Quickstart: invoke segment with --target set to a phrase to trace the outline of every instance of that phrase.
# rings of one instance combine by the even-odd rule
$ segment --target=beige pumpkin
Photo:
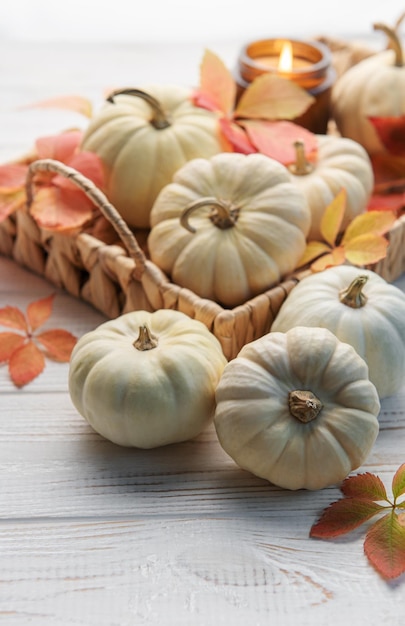
[[[350,139],[332,136],[318,135],[317,140],[318,147],[316,162],[308,162],[305,157],[304,148],[301,142],[296,143],[296,162],[289,166],[293,182],[299,187],[306,197],[311,213],[311,226],[307,237],[309,241],[313,240],[318,241],[322,240],[320,225],[323,214],[325,210],[342,188],[346,189],[346,208],[342,223],[342,231],[344,231],[353,218],[365,211],[368,202],[373,188],[374,178],[371,162],[366,151],[360,144]]]
[[[351,344],[366,362],[369,368],[369,377],[376,387],[381,398],[394,394],[405,384],[405,295],[400,289],[388,283],[374,272],[346,265],[342,265],[306,277],[293,289],[284,302],[271,328],[272,331],[285,332],[296,326],[325,327],[334,333],[340,340]]]
[[[345,72],[337,81],[332,89],[331,102],[331,113],[341,134],[358,142],[371,154],[386,150],[368,117],[393,117],[405,115],[405,70],[402,47],[399,39],[395,31],[382,24],[377,24],[374,28],[382,30],[389,36],[392,48],[378,53],[362,61]]]
[[[176,173],[172,183],[165,187],[159,195],[151,212],[152,227],[148,242],[151,259],[178,284],[191,290],[198,295],[231,307],[240,304],[277,283],[287,274],[294,270],[305,249],[310,218],[308,206],[302,192],[291,181],[287,168],[262,154],[223,153],[208,159],[196,159],[188,163]]]
[[[74,406],[96,431],[109,440],[120,445],[151,448],[189,439],[195,436],[212,420],[215,407],[215,389],[226,362],[218,341],[201,322],[192,319],[179,311],[159,310],[154,312],[138,311],[126,314],[105,323],[80,338],[72,353],[69,372],[69,391]]]
[[[376,389],[368,378],[367,365],[350,345],[341,342],[328,329],[297,327],[285,333],[272,332],[244,346],[236,358],[226,365],[216,392],[217,406],[214,421],[220,444],[239,466],[279,486],[289,489],[318,489],[338,483],[365,461],[371,450],[379,430],[378,417],[380,405]]]
[[[220,140],[217,117],[213,113],[193,105],[190,99],[191,90],[177,86],[164,85],[151,87],[144,91],[135,89],[125,90],[112,95],[97,115],[91,120],[83,138],[82,149],[94,152],[99,155],[105,165],[106,179],[106,195],[131,227],[148,228],[150,210],[161,188],[171,181],[173,174],[189,160],[198,157],[209,157],[225,149]]]

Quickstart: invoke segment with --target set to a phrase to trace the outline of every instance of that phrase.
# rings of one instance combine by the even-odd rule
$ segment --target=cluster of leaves
[[[25,186],[29,164],[33,161],[39,159],[52,159],[57,160],[77,170],[94,182],[96,186],[103,188],[103,169],[101,161],[96,154],[80,150],[82,135],[81,131],[71,130],[54,136],[42,137],[36,140],[34,153],[23,163],[11,163],[0,166],[0,222],[16,211],[26,209],[26,193]],[[93,217],[94,207],[90,199],[67,178],[53,173],[42,173],[35,176],[35,189],[34,200],[30,208],[30,213],[39,226],[54,231],[71,231],[79,228]]]
[[[347,262],[359,266],[373,264],[386,256],[389,241],[384,236],[390,229],[397,219],[396,212],[390,211],[370,210],[354,218],[342,235],[342,223],[346,208],[347,196],[345,189],[342,189],[326,209],[321,220],[320,228],[323,241],[312,241],[308,242],[305,252],[299,263],[300,267],[310,264],[311,270],[316,272],[322,271],[328,267],[339,265]]]
[[[0,362],[8,363],[9,374],[13,382],[17,387],[21,387],[30,382],[42,372],[45,366],[45,356],[59,362],[68,362],[73,348],[77,340],[72,334],[65,330],[59,329],[52,329],[37,333],[38,329],[47,321],[51,314],[53,305],[54,294],[30,303],[27,307],[25,315],[18,307],[8,306],[0,309],[0,325],[13,329],[13,331],[0,332]]]
[[[370,473],[365,473],[347,478],[340,487],[344,497],[333,503],[325,509],[320,518],[312,527],[309,535],[314,538],[325,539],[336,538],[357,528],[378,514],[386,513],[368,528],[364,544],[364,551],[369,561],[380,574],[386,579],[393,579],[405,573],[405,500],[399,503],[399,498],[405,494],[405,464],[402,464],[396,472],[392,481],[392,501],[387,495],[384,485],[379,477]]]
[[[206,50],[200,68],[200,85],[191,98],[195,105],[214,112],[218,115],[220,130],[225,141],[229,143],[229,150],[246,154],[260,152],[286,165],[295,161],[294,142],[300,139],[304,142],[305,150],[308,160],[316,152],[317,144],[315,135],[301,126],[290,121],[302,115],[314,101],[313,96],[296,84],[275,74],[264,74],[255,78],[242,94],[237,102],[238,87],[231,73],[219,57],[211,51]]]

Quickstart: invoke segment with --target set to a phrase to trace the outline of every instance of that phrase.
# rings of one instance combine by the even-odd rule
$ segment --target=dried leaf
[[[322,217],[320,228],[322,236],[329,245],[334,246],[338,235],[342,228],[343,217],[344,217],[346,207],[347,195],[346,190],[342,188],[332,201],[326,208]]]
[[[9,373],[14,384],[19,387],[23,386],[30,382],[42,372],[45,366],[45,359],[43,354],[41,351],[32,340],[31,340],[26,343],[15,350],[12,354],[9,361]]]
[[[322,242],[312,241],[307,243],[307,245],[303,255],[298,263],[297,267],[301,267],[305,266],[312,261],[318,257],[325,254],[330,253],[330,247],[326,244]]]
[[[382,194],[374,193],[371,197],[368,203],[367,208],[368,211],[392,211],[398,213],[405,208],[405,192],[399,193],[386,193]],[[404,182],[404,189],[405,187],[405,180]]]
[[[7,306],[0,309],[0,325],[21,330],[22,331],[27,332],[28,330],[27,323],[24,314],[16,307],[11,306]]]
[[[200,86],[193,98],[194,102],[200,106],[221,112],[228,116],[233,110],[236,97],[236,84],[231,74],[225,65],[219,57],[209,50],[206,50],[204,54],[200,68]]]
[[[24,343],[25,337],[16,333],[12,332],[2,332],[0,335],[0,362],[5,362],[9,360],[13,352]]]
[[[241,120],[240,125],[244,127],[251,142],[259,152],[276,160],[285,165],[296,162],[296,151],[293,143],[299,140],[303,141],[306,155],[308,160],[312,160],[317,149],[317,140],[314,134],[300,126],[291,122],[285,121],[279,121]]]
[[[79,190],[75,190],[53,186],[41,188],[36,193],[33,204],[31,205],[30,212],[39,226],[56,231],[70,231],[82,227],[87,221],[91,219],[93,211],[91,201]]]
[[[351,476],[345,479],[340,487],[343,494],[347,497],[362,498],[374,501],[384,500],[388,502],[386,491],[383,483],[379,477],[373,474],[368,472],[354,476]]]
[[[219,124],[223,135],[231,144],[236,152],[247,154],[255,153],[257,151],[250,141],[244,130],[238,125],[227,118],[225,117],[219,119]]]
[[[97,187],[102,189],[104,184],[104,174],[103,165],[101,159],[94,153],[84,151],[76,153],[70,158],[65,161],[66,164],[78,171],[93,182]],[[78,190],[77,185],[72,181],[64,176],[58,174],[53,176],[52,180],[52,184],[56,186]]]
[[[309,536],[323,539],[332,538],[348,533],[361,525],[375,515],[385,508],[374,502],[360,498],[350,498],[346,497],[333,503],[325,509],[320,518],[312,527]]]
[[[55,294],[51,294],[51,295],[45,298],[40,299],[30,303],[27,308],[27,317],[32,333],[39,327],[44,324],[51,315]]]
[[[280,120],[293,119],[299,116],[307,110],[310,105],[314,102],[314,98],[305,90],[293,82],[283,78],[274,74],[263,74],[256,78],[242,94],[234,114],[235,119],[244,118],[270,120]]]
[[[86,117],[91,118],[93,109],[91,101],[83,97],[71,95],[73,96],[60,96],[40,101],[30,105],[25,106],[22,108],[53,108],[73,111],[85,116]]]
[[[405,493],[405,462],[398,469],[393,478],[392,485],[392,489],[395,500],[396,499]]]
[[[340,246],[333,249],[330,253],[325,255],[314,261],[311,265],[311,270],[314,272],[318,272],[323,271],[329,267],[332,267],[340,265],[344,263],[346,257],[344,247]]]
[[[37,335],[36,338],[45,348],[48,357],[60,362],[69,362],[72,351],[77,341],[76,337],[67,331],[59,329],[55,329],[53,330],[49,330]]]
[[[10,194],[19,191],[20,189],[25,183],[27,172],[27,166],[25,165],[11,163],[0,166],[0,194]]]
[[[370,562],[381,575],[387,579],[392,579],[397,577],[405,572],[405,528],[400,522],[396,513],[393,511],[380,519],[368,530],[364,545],[364,550],[366,555]]]
[[[359,266],[373,264],[386,257],[389,242],[385,237],[371,233],[366,233],[350,240],[344,244],[344,249],[346,258],[351,264]]]
[[[388,153],[378,153],[370,156],[374,173],[375,183],[378,191],[378,186],[385,183],[390,183],[404,177],[405,167],[405,156],[395,156]]]
[[[26,199],[25,190],[21,189],[11,194],[0,195],[0,222],[4,221],[7,217],[16,211],[23,208],[26,203]]]
[[[386,150],[391,154],[397,156],[405,156],[405,115],[399,115],[401,116],[383,117],[369,117],[368,119],[374,127],[378,135]]]
[[[368,234],[383,235],[388,232],[395,222],[397,218],[395,212],[381,211],[369,211],[355,217],[347,227],[342,240],[342,244],[346,247],[349,242],[363,235]]]
[[[72,158],[79,146],[83,135],[81,131],[73,130],[50,136],[41,137],[36,140],[36,149],[39,159],[54,159],[66,163]]]

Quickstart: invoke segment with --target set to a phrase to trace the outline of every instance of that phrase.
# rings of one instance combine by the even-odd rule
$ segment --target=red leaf
[[[398,156],[405,156],[405,115],[390,117],[370,117],[368,118],[374,127],[380,139],[384,146],[390,154]]]
[[[75,152],[78,148],[81,142],[82,136],[82,131],[69,131],[55,135],[38,138],[36,142],[36,149],[38,154],[38,158],[43,159],[54,159],[65,163],[72,158]]]
[[[376,503],[360,498],[344,498],[333,503],[327,508],[323,512],[320,519],[311,527],[310,536],[323,539],[336,537],[349,532],[353,530],[365,522],[377,513],[385,508]]]
[[[401,179],[404,179],[405,167],[405,155],[401,156],[394,156],[388,153],[380,152],[370,156],[374,173],[375,183],[377,188],[376,191],[380,191],[378,188],[382,185],[389,185]]]
[[[393,510],[390,514],[386,515],[375,523],[368,531],[365,539],[364,548],[365,553],[370,562],[381,575],[387,579],[392,579],[397,577],[405,572],[405,528],[400,522],[396,513]]]
[[[220,58],[211,51],[206,50],[203,57],[200,69],[200,84],[198,92],[200,103],[205,101],[211,106],[215,106],[215,109],[210,108],[210,110],[217,110],[227,115],[233,111],[236,97],[236,84],[234,78]]]
[[[102,160],[94,153],[83,151],[74,154],[72,158],[67,159],[66,164],[75,169],[88,178],[99,188],[102,188],[104,183],[104,174]],[[78,191],[77,185],[67,177],[60,175],[55,175],[52,179],[52,184],[61,187],[73,189]]]
[[[384,485],[379,477],[373,474],[366,472],[366,473],[346,478],[341,485],[341,492],[347,497],[366,499],[374,501],[383,500],[387,501],[387,494]]]
[[[40,188],[37,192],[30,210],[31,214],[39,226],[56,231],[64,231],[73,230],[79,228],[89,220],[92,216],[92,203],[83,192],[77,189],[70,189],[53,186]]]
[[[239,125],[225,117],[219,119],[220,130],[233,147],[236,152],[245,154],[249,154],[257,152],[256,148],[251,143],[244,130]]]
[[[9,362],[9,370],[12,381],[16,386],[20,387],[30,382],[42,372],[45,366],[45,359],[43,354],[39,348],[35,345],[33,341],[30,341],[16,349],[11,356]]]
[[[14,164],[13,163],[0,166],[0,192],[8,194],[20,190],[24,186],[27,174],[28,167],[26,165]]]
[[[194,105],[212,112],[218,112],[218,105],[214,98],[208,94],[203,93],[199,90],[195,90],[191,96],[191,100]]]
[[[28,331],[26,319],[23,313],[17,307],[7,306],[0,310],[0,325],[6,326],[11,328],[15,328],[26,332]]]
[[[4,362],[8,361],[15,350],[24,343],[25,337],[16,333],[12,332],[4,332],[0,334],[0,362]]]
[[[393,494],[395,499],[404,494],[405,492],[405,462],[398,469],[393,478],[392,484],[392,488]]]
[[[67,331],[59,329],[46,331],[36,336],[36,338],[45,348],[48,356],[56,361],[65,362],[69,361],[72,351],[77,341],[76,337]]]
[[[370,199],[367,206],[367,210],[370,211],[376,210],[379,211],[392,211],[397,212],[402,210],[405,206],[405,193],[401,193],[383,194],[373,194]]]
[[[314,134],[300,126],[291,122],[285,121],[276,121],[244,120],[239,123],[244,127],[251,142],[256,148],[260,152],[276,160],[285,165],[294,163],[296,159],[296,151],[294,145],[295,141],[302,140],[304,143],[305,151],[308,160],[313,159],[313,156],[317,149],[317,140]]]
[[[30,303],[27,308],[27,318],[30,325],[31,330],[34,331],[38,328],[48,319],[51,314],[52,310],[53,302],[55,295],[53,294],[45,298]]]

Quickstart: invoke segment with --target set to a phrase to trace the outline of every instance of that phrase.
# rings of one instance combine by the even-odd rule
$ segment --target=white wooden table
[[[238,469],[220,447],[212,426],[192,442],[149,451],[123,449],[97,436],[72,407],[67,388],[68,365],[48,362],[44,371],[35,381],[19,391],[12,384],[4,364],[0,369],[0,623],[6,626],[240,626],[323,626],[327,624],[402,625],[405,606],[405,577],[386,584],[363,556],[363,532],[356,532],[339,541],[323,542],[309,538],[309,530],[321,511],[341,494],[336,486],[317,492],[287,492]],[[100,101],[106,87],[159,81],[195,83],[204,46],[109,46],[55,47],[0,44],[0,155],[2,161],[26,151],[36,137],[84,123],[76,114],[46,110],[19,110],[15,107],[59,94],[76,93]],[[24,309],[29,302],[56,292],[53,314],[46,326],[64,328],[79,336],[97,326],[105,318],[98,312],[6,259],[0,256],[0,306],[11,305]],[[360,471],[377,472],[389,489],[393,472],[405,461],[405,385],[401,392],[383,402],[380,418],[381,430],[372,453]],[[230,65],[235,61],[239,43],[212,48]],[[405,276],[396,283],[405,290]]]

